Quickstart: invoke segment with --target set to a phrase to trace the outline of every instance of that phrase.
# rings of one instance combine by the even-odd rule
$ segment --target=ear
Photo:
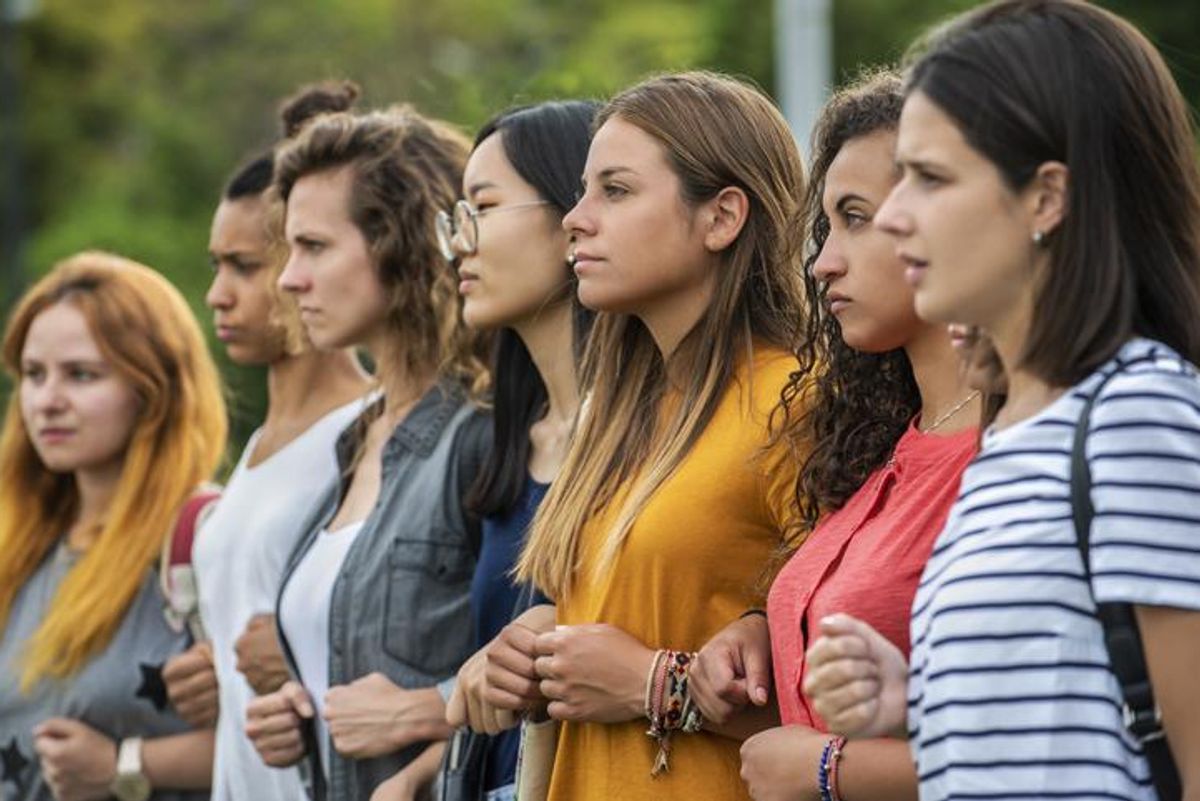
[[[1043,236],[1048,236],[1059,227],[1068,210],[1069,170],[1065,164],[1055,161],[1044,162],[1039,168],[1032,179],[1028,192],[1033,229],[1031,237],[1039,232]]]
[[[745,224],[749,211],[749,199],[742,189],[735,187],[726,187],[705,205],[703,221],[706,226],[704,238],[704,247],[714,253],[725,250],[734,242]]]

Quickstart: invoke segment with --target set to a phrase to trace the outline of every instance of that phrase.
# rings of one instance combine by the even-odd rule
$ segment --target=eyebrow
[[[467,190],[468,196],[473,196],[486,189],[495,188],[498,186],[493,182],[489,181],[482,181],[470,185]]]
[[[597,175],[597,179],[605,179],[610,178],[619,173],[626,172],[637,175],[637,171],[629,167],[621,166],[615,166],[602,169]],[[586,185],[587,181],[586,175],[581,176],[581,182]]]
[[[848,193],[839,197],[835,205],[835,210],[840,212],[844,210],[846,206],[852,202],[857,201],[871,206],[871,201],[860,195],[853,193]]]

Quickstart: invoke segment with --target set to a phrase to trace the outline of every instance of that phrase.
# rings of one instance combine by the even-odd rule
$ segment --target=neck
[[[402,342],[398,342],[393,335],[378,336],[366,346],[376,366],[376,375],[384,396],[384,417],[391,427],[398,424],[405,414],[436,382],[437,376],[435,370],[413,371],[406,366],[407,361]]]
[[[965,383],[965,374],[944,326],[925,323],[917,334],[904,348],[911,365],[921,398],[920,420],[922,429],[928,430],[937,423],[937,433],[950,434],[978,425],[980,418],[980,401],[978,396],[963,404],[975,391]]]
[[[535,319],[515,325],[514,329],[525,345],[538,372],[547,388],[548,398],[548,408],[544,419],[557,423],[569,424],[574,418],[579,405],[579,401],[573,333],[573,311],[570,301],[556,305],[539,313]]]
[[[124,460],[119,460],[113,464],[98,468],[76,471],[74,475],[76,488],[79,495],[79,510],[75,521],[68,535],[68,546],[77,551],[85,551],[94,544],[97,534],[97,526],[104,518],[110,507],[118,487]]]
[[[1063,389],[1052,386],[1022,365],[1022,357],[1025,351],[1031,314],[1020,311],[987,327],[1003,367],[1007,382],[1007,398],[996,419],[997,426],[1003,428],[1037,414],[1062,393]]]
[[[363,394],[369,386],[369,379],[351,350],[322,351],[311,349],[298,355],[285,357],[269,365],[267,374],[268,396],[267,421],[309,416],[308,412],[321,411],[348,403]]]
[[[656,302],[634,312],[648,328],[664,360],[668,361],[685,337],[692,331],[711,304],[715,288],[715,279],[718,267],[714,263],[706,272],[703,282],[698,286],[686,287]]]

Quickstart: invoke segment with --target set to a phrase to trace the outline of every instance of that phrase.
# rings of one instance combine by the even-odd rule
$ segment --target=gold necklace
[[[927,434],[933,432],[957,413],[973,400],[981,395],[981,390],[976,390],[967,396],[947,412],[935,420],[933,424],[922,432]]]

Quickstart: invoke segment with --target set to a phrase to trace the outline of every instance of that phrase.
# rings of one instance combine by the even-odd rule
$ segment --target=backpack
[[[199,599],[192,559],[193,546],[197,530],[212,512],[221,493],[215,485],[205,485],[198,489],[183,503],[171,533],[164,543],[160,559],[160,584],[165,602],[163,612],[168,623],[175,632],[188,631],[195,642],[207,639],[199,613]]]
[[[1120,365],[1104,376],[1086,401],[1075,426],[1070,469],[1070,495],[1077,546],[1081,555],[1089,592],[1096,608],[1096,616],[1102,626],[1111,669],[1119,684],[1123,699],[1122,710],[1125,728],[1143,748],[1160,801],[1180,801],[1182,793],[1178,771],[1168,744],[1146,666],[1140,632],[1132,605],[1118,602],[1102,603],[1095,600],[1089,554],[1091,525],[1094,515],[1091,497],[1091,474],[1085,450],[1092,408],[1104,385],[1130,363]]]

